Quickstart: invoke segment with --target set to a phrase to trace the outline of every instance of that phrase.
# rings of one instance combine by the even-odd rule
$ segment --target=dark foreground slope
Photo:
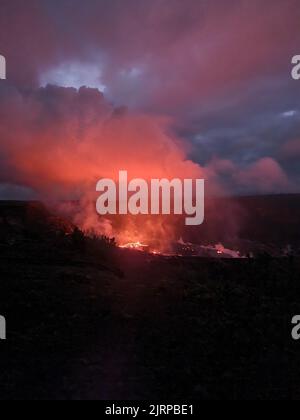
[[[70,236],[56,230],[60,223],[56,220],[44,228],[31,232],[29,228],[13,227],[14,236],[7,224],[0,255],[0,314],[6,316],[8,339],[0,342],[0,399],[7,399],[209,399],[300,399],[300,343],[291,339],[291,318],[300,312],[300,261],[295,257],[276,259],[267,257],[249,260],[209,260],[193,258],[167,258],[117,249],[105,239],[86,239],[77,231]]]
[[[273,248],[283,248],[290,244],[293,248],[300,249],[300,195],[295,194],[293,195],[278,195],[245,197],[210,199],[206,199],[206,212],[204,224],[200,226],[189,228],[184,236],[190,241],[196,243],[200,242],[215,243],[219,241],[226,244],[230,247],[236,244],[240,246],[242,251],[245,245],[247,246],[244,241],[249,241],[250,248],[255,252],[256,245],[263,244]]]

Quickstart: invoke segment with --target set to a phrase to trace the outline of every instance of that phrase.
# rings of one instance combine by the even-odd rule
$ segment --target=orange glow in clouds
[[[52,201],[80,200],[80,209],[73,214],[73,220],[81,228],[85,230],[116,237],[122,243],[139,242],[144,243],[146,239],[166,238],[168,241],[174,234],[173,220],[163,220],[159,217],[146,217],[142,219],[125,217],[121,220],[111,220],[99,217],[96,212],[95,203],[97,197],[95,189],[97,181],[102,178],[110,178],[116,181],[120,169],[127,168],[129,178],[142,178],[146,180],[156,178],[205,179],[205,170],[188,159],[186,143],[173,135],[169,127],[169,120],[162,118],[113,109],[98,90],[85,88],[78,90],[49,86],[24,97],[15,92],[15,98],[11,93],[1,112],[5,114],[5,124],[0,127],[0,138],[1,150],[5,153],[7,165],[17,183],[31,187],[43,198]],[[14,110],[14,117],[10,111],[12,106]]]

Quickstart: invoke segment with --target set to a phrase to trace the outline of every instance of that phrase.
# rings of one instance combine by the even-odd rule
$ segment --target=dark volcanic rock
[[[300,312],[300,263],[298,258],[267,258],[234,260],[187,258],[153,256],[129,250],[119,250],[104,239],[75,237],[45,228],[43,223],[35,224],[32,232],[23,206],[12,211],[2,211],[0,230],[5,238],[1,243],[0,264],[0,314],[7,318],[7,341],[0,341],[0,399],[151,399],[180,400],[197,399],[298,399],[300,386],[300,359],[299,344],[291,339],[291,318]]]

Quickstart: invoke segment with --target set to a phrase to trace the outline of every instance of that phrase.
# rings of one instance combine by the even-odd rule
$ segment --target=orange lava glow
[[[140,242],[130,242],[132,243],[123,244],[125,245],[120,245],[120,248],[134,249],[139,250],[143,250],[149,247],[148,246],[148,245],[143,244]]]
[[[139,242],[130,242],[125,244],[119,245],[119,248],[124,249],[129,249],[137,251],[146,252],[153,255],[161,255],[161,252],[155,249],[152,249],[150,245],[147,245],[142,243],[138,241]]]

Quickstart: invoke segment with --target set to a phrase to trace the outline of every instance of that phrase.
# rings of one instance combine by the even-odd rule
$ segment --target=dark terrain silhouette
[[[300,387],[300,360],[299,343],[291,339],[291,318],[300,312],[300,262],[298,257],[273,258],[267,254],[253,259],[228,260],[174,257],[170,258],[116,248],[114,241],[107,238],[89,238],[69,223],[52,215],[39,203],[6,205],[0,211],[0,314],[7,316],[7,341],[0,342],[0,399],[240,399],[298,399]]]

